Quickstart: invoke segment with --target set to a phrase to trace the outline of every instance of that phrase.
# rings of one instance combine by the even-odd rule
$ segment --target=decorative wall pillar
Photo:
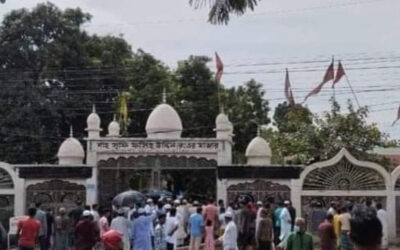
[[[291,199],[292,205],[296,210],[298,215],[299,215],[302,217],[304,217],[303,213],[302,215],[301,202],[301,191],[302,189],[300,180],[293,180],[295,179],[291,180],[291,187],[290,185],[291,191]]]
[[[86,180],[86,204],[89,205],[97,204],[98,202],[98,178],[97,157],[97,152],[93,151],[92,148],[93,144],[92,146],[93,141],[87,139],[86,162],[87,165],[92,167],[92,177]]]

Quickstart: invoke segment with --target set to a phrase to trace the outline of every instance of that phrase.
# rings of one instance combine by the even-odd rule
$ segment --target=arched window
[[[11,175],[4,169],[0,168],[0,189],[10,189],[14,188],[14,184]]]

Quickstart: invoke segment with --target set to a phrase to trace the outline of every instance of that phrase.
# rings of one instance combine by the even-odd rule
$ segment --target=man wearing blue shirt
[[[195,214],[192,214],[189,219],[190,240],[190,243],[189,250],[199,250],[202,238],[203,231],[204,221],[202,214],[202,208],[198,207]]]

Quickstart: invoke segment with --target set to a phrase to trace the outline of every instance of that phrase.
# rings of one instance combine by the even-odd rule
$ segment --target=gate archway
[[[388,203],[391,180],[389,173],[381,166],[375,163],[371,162],[360,161],[354,158],[346,149],[342,149],[338,154],[329,160],[323,162],[315,163],[305,168],[300,177],[300,200],[302,217],[305,217],[311,225],[320,223],[312,220],[313,214],[321,208],[315,208],[314,204],[320,204],[325,212],[329,206],[331,201],[335,201],[340,205],[344,205],[350,203],[360,203],[368,199],[376,203],[382,203],[384,208],[391,209]]]
[[[86,199],[86,189],[84,185],[77,184],[72,182],[57,179],[30,185],[26,188],[26,204],[28,207],[33,205],[34,203],[39,202],[45,206],[45,207],[50,208],[53,212],[57,211],[61,207],[65,207],[67,211],[71,210],[80,204],[84,203]]]
[[[0,221],[4,227],[8,230],[9,224],[9,218],[14,216],[14,204],[15,190],[15,186],[11,170],[8,165],[0,163]]]

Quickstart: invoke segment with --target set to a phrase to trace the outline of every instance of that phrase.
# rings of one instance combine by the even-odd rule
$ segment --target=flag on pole
[[[223,63],[219,56],[217,52],[215,52],[216,60],[216,66],[217,70],[216,74],[215,79],[217,83],[220,83],[222,77],[223,71],[223,67],[224,69]]]
[[[328,82],[332,80],[334,80],[334,60],[332,57],[332,61],[331,63],[327,69],[323,78],[322,82],[308,94],[307,95],[304,100],[303,103],[311,96],[316,95],[320,92],[323,86]]]
[[[285,95],[287,102],[288,100],[289,105],[295,105],[294,97],[292,91],[290,82],[289,77],[288,69],[286,69],[285,86]]]
[[[392,124],[392,126],[394,126],[396,122],[400,119],[400,106],[399,106],[397,114],[397,118],[396,119]]]
[[[338,67],[336,71],[336,75],[332,85],[332,88],[334,88],[336,83],[340,81],[341,79],[345,74],[345,72],[340,60],[339,59]]]

